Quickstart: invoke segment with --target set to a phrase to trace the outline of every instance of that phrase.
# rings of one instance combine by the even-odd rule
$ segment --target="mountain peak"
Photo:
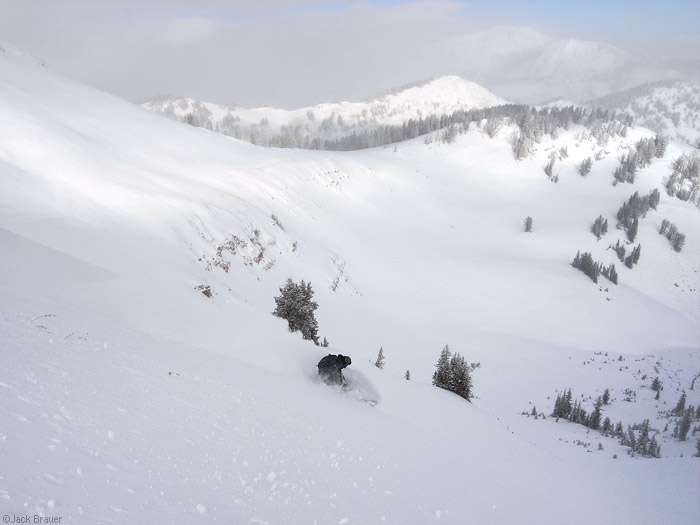
[[[400,105],[412,102],[419,105],[432,107],[434,109],[429,113],[436,113],[437,107],[449,108],[453,111],[458,108],[490,107],[506,103],[507,102],[480,85],[466,80],[456,75],[447,75],[414,85],[371,101],[371,103],[379,100],[389,102],[393,105]],[[451,111],[444,110],[439,112],[446,113]]]

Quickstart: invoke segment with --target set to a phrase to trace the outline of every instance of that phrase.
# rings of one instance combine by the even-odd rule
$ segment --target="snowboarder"
[[[341,354],[335,355],[329,354],[321,359],[318,364],[318,373],[322,380],[327,384],[347,385],[344,376],[343,378],[342,370],[352,363],[350,356],[344,356]]]

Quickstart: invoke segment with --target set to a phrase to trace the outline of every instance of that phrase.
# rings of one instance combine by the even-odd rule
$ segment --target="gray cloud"
[[[61,2],[33,0],[10,1],[0,5],[0,38],[24,47],[46,60],[51,67],[70,76],[132,100],[160,94],[191,95],[208,101],[297,107],[325,100],[358,99],[399,84],[441,74],[470,74],[476,81],[495,82],[497,74],[487,75],[473,65],[484,58],[484,53],[467,45],[473,31],[498,22],[532,25],[537,13],[519,14],[517,2],[505,2],[514,6],[507,18],[501,18],[481,2],[436,1],[396,2],[391,3],[264,0],[256,2],[216,0],[193,1],[181,0],[68,0]],[[645,53],[663,52],[665,59],[697,60],[700,56],[686,47],[673,54],[672,38],[657,36],[658,46],[646,45]],[[559,36],[567,31],[577,38],[586,37],[586,30],[571,21],[557,20]],[[601,36],[599,27],[590,33],[619,45],[611,32]],[[689,42],[698,41],[698,34],[678,34],[677,38]]]

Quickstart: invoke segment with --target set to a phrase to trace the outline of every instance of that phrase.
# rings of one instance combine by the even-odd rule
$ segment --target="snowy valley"
[[[164,102],[158,109],[181,118],[198,110],[210,120],[212,130],[185,125],[58,75],[9,49],[0,51],[0,417],[0,507],[4,515],[64,518],[62,523],[600,523],[696,523],[699,510],[700,460],[695,457],[700,419],[695,415],[683,441],[678,429],[690,406],[700,405],[700,229],[696,175],[679,180],[673,196],[666,188],[679,158],[696,159],[698,149],[674,138],[631,177],[616,179],[613,173],[656,132],[615,120],[568,124],[525,144],[518,160],[518,140],[529,132],[514,120],[468,122],[388,146],[345,152],[260,147],[214,131],[228,119],[248,126],[301,126],[310,137],[329,121],[337,133],[355,126],[394,125],[432,113],[501,106],[503,100],[474,84],[449,76],[362,104],[324,104],[295,112],[225,109],[195,102]],[[288,278],[313,283],[323,349],[287,330],[287,322],[271,315],[275,296]],[[660,447],[660,457],[645,457],[614,434],[551,416],[557,397],[569,390],[587,413],[609,392],[602,414],[638,440],[642,422]],[[472,403],[430,383],[444,345],[475,363]],[[348,391],[324,385],[316,377],[316,362],[329,352],[352,355]],[[617,226],[619,209],[636,193],[643,197],[657,190],[661,199],[636,217],[635,235]],[[618,284],[599,275],[597,284],[570,264],[579,252],[606,266],[617,264]],[[664,221],[685,237],[679,251],[661,231]],[[642,250],[636,263],[624,264],[614,246]],[[590,229],[599,215],[610,223],[607,232],[596,237]],[[381,346],[387,359],[382,370],[373,365]],[[684,391],[685,407],[675,410]]]

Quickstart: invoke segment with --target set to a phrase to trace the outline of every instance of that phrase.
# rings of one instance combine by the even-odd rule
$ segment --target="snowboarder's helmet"
[[[349,356],[345,356],[344,355],[343,360],[346,366],[351,364],[352,362],[350,357]]]

